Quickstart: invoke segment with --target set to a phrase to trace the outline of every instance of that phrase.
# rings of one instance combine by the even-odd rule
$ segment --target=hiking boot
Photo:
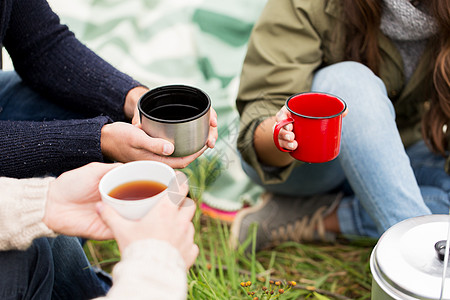
[[[301,198],[265,193],[260,197],[262,198],[257,205],[244,209],[237,213],[231,227],[231,246],[235,249],[247,239],[249,229],[251,224],[258,223],[256,239],[256,251],[273,246],[277,245],[284,241],[307,242],[334,242],[336,239],[336,234],[326,231],[324,226],[323,219],[336,209],[342,196],[339,194],[327,194]],[[251,245],[245,250],[250,251]]]

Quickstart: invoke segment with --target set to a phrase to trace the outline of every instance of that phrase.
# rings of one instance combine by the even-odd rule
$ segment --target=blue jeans
[[[294,169],[288,180],[280,184],[270,185],[263,185],[254,170],[243,162],[244,171],[257,183],[261,184],[266,189],[273,192],[302,196],[329,192],[338,188],[347,187],[347,193],[340,203],[337,211],[341,233],[350,236],[365,236],[377,238],[392,225],[409,218],[429,214],[449,214],[450,177],[444,171],[445,158],[432,153],[423,142],[419,142],[405,150],[395,122],[395,111],[392,103],[388,97],[384,83],[371,71],[363,65],[355,62],[342,62],[322,69],[315,73],[311,91],[325,92],[339,96],[347,103],[349,110],[347,115],[343,120],[341,151],[336,160],[321,164],[304,164]]]
[[[109,286],[98,278],[91,268],[77,238],[73,237],[60,236],[56,238],[40,238],[35,240],[30,248],[25,251],[8,251],[0,252],[0,264],[2,272],[0,272],[0,299],[4,300],[29,299],[39,300],[44,299],[92,299],[106,294]]]
[[[15,71],[0,71],[0,120],[22,121],[66,120],[70,119],[83,118],[79,113],[71,111],[47,99],[28,87],[20,78]]]
[[[32,246],[25,251],[0,251],[0,299],[89,299],[105,295],[110,287],[107,281],[102,280],[90,266],[79,240],[74,237],[60,236],[56,238],[41,238],[34,240]],[[76,118],[78,114],[65,109],[39,95],[25,85],[14,71],[5,72],[0,70],[0,120],[35,121]]]

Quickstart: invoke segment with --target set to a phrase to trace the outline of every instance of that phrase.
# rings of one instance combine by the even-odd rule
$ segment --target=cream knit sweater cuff
[[[18,249],[23,250],[29,247],[35,238],[46,236],[52,237],[57,235],[45,225],[42,221],[44,215],[45,207],[49,185],[55,178],[51,177],[26,179],[17,179],[0,177],[0,185],[1,189],[0,200],[0,250],[7,250]]]
[[[172,245],[165,241],[153,239],[147,239],[134,242],[127,247],[122,254],[121,261],[114,267],[113,274],[114,283],[106,298],[100,299],[117,300],[127,299],[140,300],[182,300],[186,299],[187,293],[187,286],[186,265],[180,253]]]

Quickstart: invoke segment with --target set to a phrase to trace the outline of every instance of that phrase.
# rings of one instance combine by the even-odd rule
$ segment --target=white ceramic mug
[[[154,196],[138,200],[123,200],[112,197],[108,194],[115,188],[123,184],[135,181],[155,181],[163,184],[168,187],[176,177],[175,171],[169,166],[161,162],[149,161],[136,161],[123,164],[113,169],[103,176],[99,184],[99,189],[103,202],[113,207],[119,214],[128,219],[136,220],[145,216],[156,203],[169,193],[167,188]]]

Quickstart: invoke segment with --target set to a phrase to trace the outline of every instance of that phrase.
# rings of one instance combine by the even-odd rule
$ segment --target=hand
[[[112,232],[98,215],[96,209],[96,203],[102,202],[98,187],[99,182],[105,173],[120,164],[110,164],[92,163],[82,167],[66,172],[60,175],[56,180],[51,182],[48,191],[46,206],[43,222],[54,232],[71,236],[79,236],[87,238],[101,240],[113,238]]]
[[[139,86],[130,90],[127,95],[124,106],[124,112],[127,118],[132,119],[132,124],[140,127],[140,118],[139,111],[137,105],[139,100],[142,95],[146,93],[149,89],[143,86]],[[216,141],[218,137],[217,125],[218,126],[217,118],[217,114],[215,110],[211,106],[210,117],[210,129],[208,139],[206,145],[210,148],[214,148]]]
[[[218,133],[217,126],[218,126],[217,115],[216,111],[211,107],[210,116],[210,128],[208,138],[206,145],[210,148],[214,148],[216,142],[218,137]],[[133,118],[132,124],[138,126],[136,127],[142,128],[140,123],[140,119],[138,110],[136,107],[136,113],[134,117]]]
[[[293,125],[291,124],[286,124],[280,131],[278,137],[279,143],[282,148],[289,150],[294,150],[298,147],[298,143],[295,139],[295,135],[293,132]],[[291,115],[289,111],[287,109],[284,105],[276,115],[276,121],[277,123],[283,120],[291,117]],[[275,128],[275,123],[274,126]]]
[[[99,214],[104,221],[111,229],[118,244],[120,252],[123,252],[127,246],[136,241],[146,239],[156,239],[166,241],[178,250],[188,268],[194,263],[199,251],[198,247],[194,242],[194,236],[195,230],[191,220],[195,212],[196,206],[194,202],[190,199],[185,197],[188,190],[187,183],[179,187],[184,198],[183,204],[181,207],[174,203],[169,197],[165,197],[154,207],[149,212],[146,216],[139,220],[128,220],[122,217],[111,207],[106,204],[99,202],[97,206]]]
[[[117,122],[104,125],[101,131],[101,148],[104,156],[114,161],[127,162],[138,160],[150,160],[162,162],[176,169],[181,169],[186,167],[203,153],[207,149],[207,145],[197,152],[191,155],[183,157],[169,157],[168,155],[172,154],[174,150],[174,145],[163,139],[149,137],[140,127],[140,125],[134,125],[122,122]]]
[[[141,96],[149,90],[148,88],[142,86],[138,86],[130,90],[127,94],[125,101],[124,107],[124,111],[125,115],[127,118],[132,120],[132,124],[137,124],[139,121],[139,112],[137,106],[139,100]]]
[[[278,136],[279,142],[281,147],[288,150],[294,150],[298,147],[298,143],[295,139],[295,135],[293,132],[293,124],[287,124],[287,125],[283,127],[280,131]],[[276,121],[277,123],[281,121],[291,117],[291,113],[289,111],[286,107],[284,105],[276,115]],[[348,111],[348,107],[343,113],[343,117],[347,116]],[[274,126],[275,128],[275,123]],[[273,128],[272,131],[273,133]]]

